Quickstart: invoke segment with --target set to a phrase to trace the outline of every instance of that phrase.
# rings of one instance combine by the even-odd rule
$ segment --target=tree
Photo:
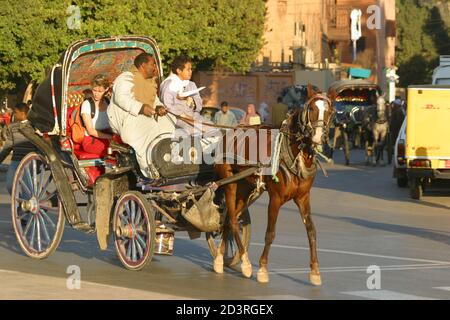
[[[449,30],[441,16],[440,11],[439,1],[433,0],[397,0],[397,37],[396,60],[399,67],[400,84],[405,87],[411,84],[417,84],[430,83],[433,70],[438,65],[439,55],[450,54],[449,36],[450,36]]]
[[[0,0],[1,11],[0,16],[0,90],[24,89],[25,85],[31,81],[38,83],[44,78],[45,73],[72,41],[106,35],[138,34],[152,36],[158,42],[165,65],[180,53],[191,55],[201,68],[209,69],[218,68],[241,72],[247,71],[261,49],[265,15],[265,0],[182,0],[147,1],[125,0],[118,1],[108,0],[75,1],[63,0],[24,0],[18,1]],[[67,25],[68,14],[67,9],[72,3],[79,7],[81,15],[81,29],[69,29]]]

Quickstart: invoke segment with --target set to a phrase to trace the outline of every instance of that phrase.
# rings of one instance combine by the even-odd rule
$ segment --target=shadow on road
[[[407,202],[423,206],[444,209],[450,209],[449,206],[444,205],[422,200],[418,201],[411,199],[408,192],[408,188],[399,188],[396,184],[396,180],[392,178],[393,170],[393,166],[377,167],[365,166],[362,161],[363,157],[363,153],[359,150],[355,150],[354,162],[350,166],[334,165],[325,165],[329,176],[327,179],[319,170],[313,187],[351,193],[385,200]],[[424,196],[441,197],[448,197],[450,194],[450,184],[445,181],[436,181],[432,186],[425,189]]]
[[[337,217],[324,214],[315,214],[315,215],[323,218],[346,222],[359,226],[370,229],[386,231],[394,233],[401,234],[416,236],[428,240],[430,240],[450,245],[450,233],[444,231],[421,228],[407,226],[395,224],[376,222],[364,219],[357,218],[351,217]]]

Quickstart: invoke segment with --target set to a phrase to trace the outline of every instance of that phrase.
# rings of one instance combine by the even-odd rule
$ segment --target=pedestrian
[[[2,163],[12,151],[12,158],[6,176],[6,187],[9,194],[12,194],[12,186],[15,173],[20,162],[27,154],[35,150],[34,145],[25,138],[19,130],[20,124],[27,121],[27,117],[29,108],[27,104],[22,102],[17,104],[13,109],[14,121],[7,128],[5,134],[6,141],[5,142],[3,148],[0,153],[0,163]]]
[[[229,126],[233,127],[237,126],[237,121],[235,116],[234,113],[229,110],[229,105],[227,101],[223,101],[221,104],[221,110],[217,111],[215,115],[214,116],[214,123],[218,125]]]
[[[247,105],[247,110],[246,114],[242,119],[240,123],[240,124],[247,125],[259,125],[261,124],[261,120],[260,116],[256,113],[255,109],[255,105],[250,103],[250,104]]]
[[[272,125],[277,128],[280,128],[282,123],[286,118],[288,111],[288,106],[282,102],[282,98],[278,96],[276,104],[272,106]]]

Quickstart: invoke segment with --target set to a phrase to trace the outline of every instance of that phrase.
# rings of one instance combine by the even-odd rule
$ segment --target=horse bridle
[[[301,138],[307,137],[309,138],[314,135],[314,131],[318,128],[322,128],[323,130],[322,141],[324,144],[328,143],[328,138],[329,140],[328,134],[331,124],[335,115],[335,112],[332,113],[327,121],[319,120],[312,122],[310,118],[309,112],[309,107],[311,103],[317,100],[324,100],[328,104],[329,108],[332,108],[332,102],[326,95],[322,94],[318,94],[305,102],[303,109],[301,113],[299,113],[298,120],[300,127],[300,132],[302,136]]]

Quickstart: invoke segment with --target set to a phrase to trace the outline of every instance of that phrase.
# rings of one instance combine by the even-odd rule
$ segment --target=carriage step
[[[96,232],[95,228],[89,225],[89,224],[85,222],[81,222],[73,225],[71,226],[76,230],[84,232],[88,234],[91,234]]]

